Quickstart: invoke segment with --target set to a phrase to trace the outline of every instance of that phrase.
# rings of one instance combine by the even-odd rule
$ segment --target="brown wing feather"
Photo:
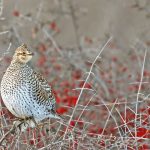
[[[50,105],[52,105],[52,106],[55,111],[55,101],[56,103],[55,99],[52,89],[45,78],[40,74],[35,72],[33,73],[34,75],[38,80],[40,86],[39,90],[38,90],[41,95],[44,99],[44,100],[47,104],[49,101]]]

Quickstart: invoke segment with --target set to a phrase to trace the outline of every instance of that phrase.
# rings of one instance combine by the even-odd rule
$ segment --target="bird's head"
[[[21,46],[17,48],[14,55],[14,59],[21,63],[25,64],[31,60],[33,55],[33,53],[28,49],[26,44],[22,44]]]

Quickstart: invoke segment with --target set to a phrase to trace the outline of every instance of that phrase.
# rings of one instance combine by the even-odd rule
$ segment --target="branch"
[[[6,131],[6,135],[5,133],[0,140],[0,145],[2,145],[3,141],[7,138],[10,133],[13,133],[18,126],[16,127],[14,123],[12,127],[7,133]]]
[[[94,66],[96,62],[100,56],[101,54],[108,44],[112,39],[112,38],[111,36],[103,46],[98,54],[92,64],[89,72],[88,73],[88,74],[84,83],[81,90],[80,89],[80,94],[79,95],[75,106],[71,116],[70,117],[68,124],[70,124],[71,121],[73,117],[76,110],[77,106],[79,102],[83,92],[85,88],[85,86],[88,81],[90,77]],[[63,139],[64,141],[68,130],[68,127],[67,127],[63,137]],[[61,143],[60,150],[63,143],[61,141]]]

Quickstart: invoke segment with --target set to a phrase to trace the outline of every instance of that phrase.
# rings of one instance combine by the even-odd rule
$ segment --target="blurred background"
[[[57,104],[57,112],[65,116],[68,120],[69,124],[80,130],[80,132],[72,135],[74,137],[71,142],[65,141],[63,148],[78,149],[124,149],[133,148],[144,149],[149,148],[148,139],[150,137],[149,120],[149,87],[150,66],[149,58],[150,36],[150,0],[82,0],[22,0],[0,0],[0,77],[2,78],[3,74],[10,62],[15,49],[23,43],[26,43],[31,50],[36,53],[30,65],[44,76],[52,86],[55,93]],[[34,148],[46,148],[57,149],[55,143],[63,139],[66,127],[62,127],[58,128],[61,124],[53,122],[48,126],[52,134],[46,132],[44,128],[39,131],[34,132],[29,130],[28,135],[24,133],[18,141],[11,141],[15,136],[9,137],[10,142],[9,146],[15,149],[31,147]],[[14,118],[6,109],[1,100],[1,136],[9,126]],[[106,47],[93,65],[95,59],[99,54],[102,47],[111,36],[113,38]],[[92,73],[88,74],[93,63]],[[54,137],[57,128],[57,135]],[[144,69],[142,69],[144,59]],[[140,96],[137,92],[141,93]]]
[[[24,42],[31,46],[36,45],[40,40],[40,42],[44,41],[45,34],[41,31],[44,29],[51,33],[54,36],[57,43],[64,48],[73,48],[83,47],[83,41],[85,37],[100,39],[103,39],[107,36],[112,35],[116,41],[117,45],[124,49],[129,48],[132,44],[138,40],[140,40],[144,42],[148,42],[149,34],[149,28],[150,6],[150,2],[147,0],[124,0],[126,1],[116,0],[115,2],[112,0],[92,0],[94,1],[80,0],[73,1],[65,0],[46,0],[42,1],[38,0],[34,0],[30,1],[26,0],[19,1],[15,0],[7,0],[4,2],[0,2],[3,7],[1,10],[1,30],[8,30],[12,32],[6,35],[10,40],[14,40],[17,46],[20,42]],[[2,22],[2,18],[4,19]]]

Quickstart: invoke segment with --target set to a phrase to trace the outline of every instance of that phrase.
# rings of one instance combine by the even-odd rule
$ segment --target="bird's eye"
[[[24,55],[27,53],[23,52],[21,53]]]

